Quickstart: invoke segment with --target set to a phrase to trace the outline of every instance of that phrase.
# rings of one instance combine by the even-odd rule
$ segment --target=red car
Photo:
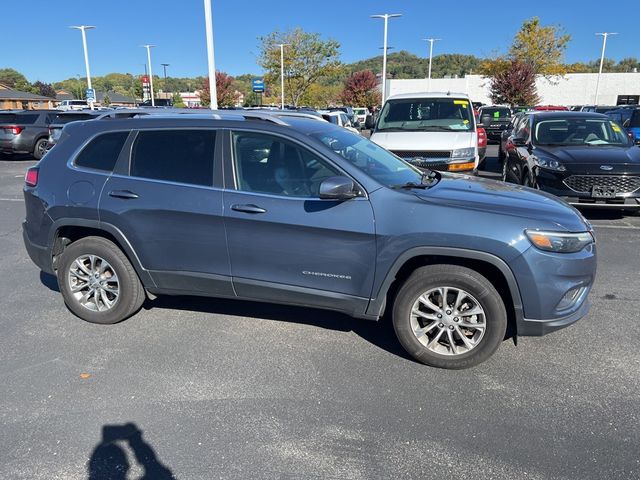
[[[568,109],[567,107],[563,106],[543,105],[545,106],[540,105],[542,106],[538,106],[534,107],[534,110],[539,111],[567,111]]]

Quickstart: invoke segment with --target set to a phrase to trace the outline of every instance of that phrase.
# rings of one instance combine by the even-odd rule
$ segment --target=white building
[[[540,75],[536,81],[537,91],[541,99],[540,105],[585,105],[594,104],[598,73],[581,73],[555,77],[550,81]],[[614,105],[628,102],[620,102],[621,97],[633,97],[636,103],[640,103],[640,73],[602,73],[598,98],[598,105]],[[472,100],[488,104],[492,103],[489,96],[490,90],[490,82],[488,78],[478,75],[467,75],[462,78],[444,78],[431,80],[431,91],[467,93]],[[428,92],[428,79],[392,79],[387,82],[388,96],[403,93]]]

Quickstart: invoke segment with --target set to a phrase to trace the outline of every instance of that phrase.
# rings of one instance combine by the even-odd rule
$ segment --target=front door
[[[226,189],[224,193],[225,218],[234,287],[237,294],[244,297],[347,310],[359,313],[365,309],[373,283],[376,252],[374,217],[371,205],[365,195],[346,201],[321,200],[318,195],[320,183],[327,178],[343,174],[338,168],[302,146],[274,135],[240,131],[231,134],[231,151],[225,159],[226,165],[233,165],[236,189]]]

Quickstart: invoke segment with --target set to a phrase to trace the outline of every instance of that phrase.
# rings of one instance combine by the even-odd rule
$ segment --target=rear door
[[[118,228],[130,242],[144,268],[148,269],[158,288],[178,292],[212,295],[233,296],[222,214],[222,189],[214,186],[214,162],[218,132],[213,129],[191,129],[144,130],[137,133],[130,146],[130,162],[123,171],[120,165],[104,187],[100,202],[100,220]]]
[[[318,195],[319,184],[326,178],[345,174],[320,155],[295,142],[275,135],[248,131],[231,132],[225,153],[226,185],[224,196],[225,221],[235,291],[242,297],[361,312],[366,308],[373,281],[376,251],[374,219],[371,204],[366,196],[340,201],[321,200]]]

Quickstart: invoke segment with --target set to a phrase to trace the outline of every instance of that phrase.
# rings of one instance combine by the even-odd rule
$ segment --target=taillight
[[[39,169],[40,168],[34,167],[28,169],[25,175],[25,184],[30,187],[34,187],[37,186],[38,181]]]
[[[483,127],[478,127],[477,130],[477,140],[478,146],[479,148],[486,147],[487,145],[487,139],[486,132]]]
[[[5,130],[8,130],[9,132],[14,134],[17,135],[21,133],[24,129],[23,127],[15,126],[7,126],[2,128]]]

